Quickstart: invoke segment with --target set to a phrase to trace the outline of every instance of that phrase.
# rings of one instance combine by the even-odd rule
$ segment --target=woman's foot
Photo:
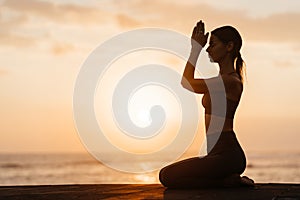
[[[242,176],[244,177],[240,177],[240,181],[241,185],[246,186],[254,186],[254,184],[255,184],[253,180],[246,176]]]
[[[233,174],[227,177],[223,180],[223,186],[226,187],[231,187],[248,186],[254,186],[254,181],[246,176],[240,177],[240,175],[238,174]]]

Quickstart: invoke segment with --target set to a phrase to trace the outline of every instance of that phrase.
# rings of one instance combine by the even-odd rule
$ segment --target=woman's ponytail
[[[243,82],[244,77],[243,75],[244,69],[245,65],[244,67],[244,62],[241,56],[240,52],[239,51],[237,56],[235,66],[236,64],[235,68],[236,66],[236,71],[238,74],[242,82]]]

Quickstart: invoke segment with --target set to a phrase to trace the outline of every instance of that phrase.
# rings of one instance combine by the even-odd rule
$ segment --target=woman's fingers
[[[200,21],[198,21],[196,26],[194,27],[192,35],[192,39],[196,41],[198,43],[203,47],[206,44],[208,36],[208,33],[205,34],[205,32],[204,21],[203,23],[201,19]]]
[[[198,23],[197,21],[197,25],[196,25],[193,30],[193,34],[197,34],[200,35],[198,34],[202,35],[203,34],[204,36],[205,33],[205,29],[204,24],[201,19]]]
[[[201,19],[198,23],[197,21],[197,25],[194,27],[193,32],[195,34],[204,34],[205,32],[205,27],[203,22],[202,21]]]
[[[193,30],[193,34],[197,32],[197,27],[195,26]]]
[[[205,28],[204,21],[203,23],[201,19],[197,24],[196,28],[197,26],[199,30],[199,31],[205,33]]]

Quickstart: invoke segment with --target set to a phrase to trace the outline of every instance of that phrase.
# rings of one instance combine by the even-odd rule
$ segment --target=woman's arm
[[[236,77],[225,74],[224,75],[206,79],[198,79],[194,78],[194,74],[195,70],[194,64],[188,61],[185,67],[181,82],[182,86],[188,90],[193,92],[203,94],[208,92],[210,91],[208,90],[217,92],[219,91],[224,92],[225,87],[229,91],[237,91],[242,92],[243,88],[241,81],[237,78]]]
[[[193,92],[198,93],[203,93],[207,92],[207,87],[204,79],[196,79],[194,78],[196,63],[201,50],[198,53],[195,49],[194,51],[192,50],[191,54],[188,61],[187,61],[183,74],[181,82],[182,86],[187,89]]]
[[[193,92],[198,93],[203,93],[207,92],[207,87],[204,79],[196,79],[194,78],[196,63],[203,46],[205,46],[207,42],[208,34],[207,32],[204,36],[204,34],[205,30],[203,21],[199,21],[195,27],[194,27],[191,39],[191,42],[192,48],[190,56],[186,64],[181,83],[183,87]]]

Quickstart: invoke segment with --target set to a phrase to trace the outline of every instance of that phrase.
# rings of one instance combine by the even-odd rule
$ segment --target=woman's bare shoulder
[[[240,96],[243,90],[243,84],[241,80],[240,79],[237,74],[226,74],[222,75],[222,77],[224,83],[224,87],[225,85],[227,95],[235,99]]]
[[[223,74],[222,77],[224,84],[228,85],[237,86],[241,86],[243,85],[242,82],[239,77],[238,74],[234,73],[235,74]]]

